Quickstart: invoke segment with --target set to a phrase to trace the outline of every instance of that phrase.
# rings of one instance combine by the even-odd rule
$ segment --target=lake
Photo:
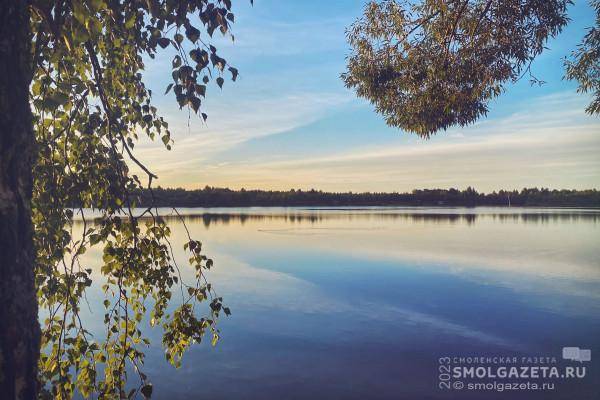
[[[164,360],[158,328],[148,332],[154,343],[147,351],[145,371],[154,384],[155,398],[266,399],[600,399],[600,210],[513,208],[416,208],[281,208],[180,209],[193,238],[202,240],[204,252],[216,262],[208,277],[232,311],[232,316],[220,319],[221,341],[214,349],[208,342],[189,349],[179,370],[174,369]],[[495,369],[500,366],[556,367],[562,376],[566,367],[585,369],[585,377],[503,377],[447,377],[445,373],[463,367],[467,374],[470,366]],[[170,219],[179,264],[183,263],[184,226],[176,219]],[[85,316],[93,330],[101,331],[103,309],[92,288],[91,304],[100,307]],[[529,384],[554,383],[554,389],[520,389],[500,384]],[[563,347],[583,349],[581,360],[563,359]],[[100,249],[93,249],[84,255],[90,264],[99,264]],[[467,389],[469,383],[482,383],[488,386]],[[585,361],[585,350],[591,350],[591,361]]]

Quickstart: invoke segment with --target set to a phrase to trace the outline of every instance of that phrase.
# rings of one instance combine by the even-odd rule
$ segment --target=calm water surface
[[[148,332],[154,343],[148,351],[145,371],[154,382],[155,398],[268,399],[600,399],[600,212],[591,210],[563,210],[504,208],[374,208],[348,209],[248,208],[244,209],[181,209],[193,237],[203,240],[205,253],[216,261],[209,277],[234,313],[220,322],[222,339],[215,349],[206,344],[189,349],[181,369],[175,370],[165,362],[158,329]],[[487,356],[556,357],[556,366],[586,366],[585,379],[536,379],[531,382],[554,382],[555,391],[448,391],[439,388],[439,357]],[[592,362],[563,361],[561,349],[569,345],[591,350]],[[100,300],[91,302],[101,307],[86,316],[94,329],[101,330],[103,311]],[[172,219],[174,241],[181,247],[185,237],[182,224]],[[91,264],[99,263],[99,249],[85,254]],[[497,379],[501,382],[527,382],[519,379]],[[187,259],[181,251],[177,253],[180,263]]]

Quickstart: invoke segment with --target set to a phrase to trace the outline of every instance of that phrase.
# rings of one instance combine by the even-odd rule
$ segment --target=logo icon
[[[562,351],[562,355],[563,359],[577,361],[582,362],[586,362],[591,361],[591,349],[581,349],[578,347],[563,347]]]

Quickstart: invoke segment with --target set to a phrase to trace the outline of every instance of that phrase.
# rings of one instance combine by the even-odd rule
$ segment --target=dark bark
[[[33,231],[31,219],[32,165],[35,154],[35,141],[28,95],[31,76],[29,13],[26,0],[9,0],[0,2],[0,396],[4,399],[34,399],[37,395],[37,364],[39,356],[39,346],[40,330],[37,315],[37,302],[34,281],[34,264]]]

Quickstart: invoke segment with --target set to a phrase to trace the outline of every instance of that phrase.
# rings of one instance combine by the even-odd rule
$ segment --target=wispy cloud
[[[322,55],[344,48],[344,29],[348,18],[333,16],[318,18],[292,19],[274,18],[268,14],[282,5],[275,3],[263,4],[250,11],[241,6],[234,27],[235,41],[215,34],[214,42],[222,55],[241,70],[237,82],[233,83],[227,80],[222,91],[211,84],[201,108],[209,115],[205,125],[194,115],[178,109],[173,98],[162,94],[168,83],[171,55],[162,52],[155,60],[147,60],[146,78],[155,94],[155,101],[168,122],[175,142],[172,152],[166,152],[161,144],[144,139],[136,147],[138,154],[161,178],[159,182],[164,185],[186,184],[200,170],[215,169],[206,163],[217,154],[246,141],[292,130],[315,122],[337,108],[353,100],[353,96],[344,89],[339,79],[344,56],[327,59]],[[223,164],[217,163],[219,168],[225,168]]]
[[[554,101],[554,96],[541,98],[520,111],[501,119],[489,120],[467,129],[448,132],[447,136],[432,141],[356,148],[350,151],[322,156],[280,160],[265,156],[265,160],[248,162],[242,160],[222,166],[215,165],[205,175],[202,171],[196,177],[199,181],[236,187],[255,187],[284,188],[297,187],[336,190],[408,190],[417,187],[475,186],[482,190],[528,186],[575,187],[595,187],[600,181],[600,159],[596,156],[600,150],[600,123],[584,115],[580,100],[575,100],[567,107],[571,94],[563,94],[565,101]]]
[[[189,122],[187,118],[166,118],[171,121],[170,128],[174,133],[175,143],[173,151],[168,152],[158,143],[143,140],[138,147],[139,157],[155,167],[156,172],[169,179],[173,172],[180,174],[184,172],[192,174],[204,165],[201,164],[214,154],[250,139],[274,134],[290,130],[299,126],[308,124],[320,118],[329,110],[349,101],[348,97],[333,93],[290,93],[281,97],[273,98],[247,97],[228,106],[215,107],[206,125],[201,124],[196,116],[192,115]]]
[[[293,22],[288,22],[273,20],[257,20],[253,18],[248,25],[244,25],[239,28],[234,27],[235,41],[231,41],[226,38],[219,40],[220,47],[229,50],[237,57],[248,57],[257,58],[266,56],[273,57],[305,56],[309,53],[318,53],[337,50],[346,43],[344,31],[350,20],[346,18],[333,18]]]

